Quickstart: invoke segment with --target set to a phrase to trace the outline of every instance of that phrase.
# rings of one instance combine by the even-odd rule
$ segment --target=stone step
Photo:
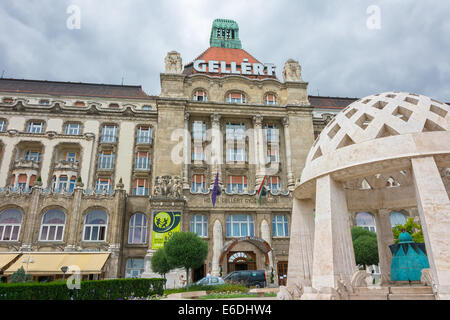
[[[391,294],[433,294],[432,289],[431,287],[423,286],[406,286],[396,287],[394,286],[389,288]]]
[[[435,300],[435,296],[432,294],[389,294],[388,299],[389,300]]]
[[[349,296],[349,300],[388,300],[388,294],[350,294]]]
[[[354,293],[356,294],[360,294],[364,295],[369,294],[369,295],[373,294],[377,295],[381,294],[382,296],[383,294],[387,296],[390,292],[388,287],[355,287],[354,289]]]

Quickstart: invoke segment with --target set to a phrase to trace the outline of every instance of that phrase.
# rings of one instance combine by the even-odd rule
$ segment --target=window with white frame
[[[232,92],[228,94],[227,98],[227,102],[232,103],[245,103],[245,96],[243,93],[239,92]]]
[[[21,227],[22,218],[22,214],[19,210],[15,209],[8,209],[0,213],[0,241],[18,241]]]
[[[77,152],[67,152],[66,154],[66,158],[65,160],[69,162],[76,162],[77,160]]]
[[[66,125],[65,134],[68,135],[80,135],[81,133],[81,124],[77,123],[67,123]]]
[[[40,231],[39,241],[62,241],[63,239],[65,225],[65,221],[66,217],[65,213],[59,210],[54,209],[46,212],[42,218],[41,226]]]
[[[115,143],[117,139],[117,126],[113,125],[106,125],[102,128],[102,132],[100,142],[105,143]]]
[[[144,271],[144,259],[142,258],[134,258],[130,259],[127,259],[126,266],[125,274],[125,278],[140,278],[142,274]]]
[[[151,144],[152,142],[152,128],[149,126],[139,126],[138,129],[137,133],[136,142],[138,144]]]
[[[196,90],[194,94],[194,101],[205,102],[207,101],[207,95],[205,91],[203,90]]]
[[[194,143],[192,154],[192,160],[195,161],[202,161],[206,160],[206,157],[203,146],[201,143]]]
[[[27,132],[28,133],[42,133],[44,128],[44,122],[42,121],[32,121],[28,123]]]
[[[98,165],[98,169],[113,169],[114,167],[115,154],[111,151],[103,151],[99,154]]]
[[[70,180],[69,186],[69,190],[67,191],[72,192],[74,189],[76,181],[76,177],[74,176],[72,176]]]
[[[141,196],[145,196],[149,195],[149,179],[145,178],[135,178],[134,183],[134,187],[132,191],[133,195]]]
[[[136,213],[130,218],[129,227],[129,232],[128,243],[131,244],[144,244],[146,243],[147,235],[147,218],[144,214],[140,213]]]
[[[276,192],[280,190],[281,188],[281,182],[280,177],[276,176],[269,176],[267,179],[267,186],[268,190],[271,190],[272,192]]]
[[[44,105],[45,106],[50,105],[50,100],[45,99],[41,99],[39,102],[40,105]]]
[[[109,178],[100,178],[96,180],[95,192],[97,193],[101,193],[105,190],[107,192],[109,192],[111,189],[112,188],[111,181]]]
[[[190,232],[196,233],[198,236],[203,237],[207,237],[208,232],[207,231],[207,217],[204,215],[200,214],[196,214],[191,217],[190,226]]]
[[[372,214],[365,212],[360,212],[356,214],[356,225],[360,227],[362,227],[370,231],[375,232],[376,232],[376,225],[374,217]]]
[[[252,215],[240,215],[234,214],[232,215],[228,215],[226,221],[226,233],[227,237],[239,237],[254,236],[254,221]]]
[[[246,135],[245,131],[246,129],[244,123],[237,124],[227,123],[226,126],[226,161],[229,162],[237,162],[235,161],[242,162],[247,161],[246,146],[246,139],[245,141]]]
[[[206,139],[206,123],[203,121],[193,121],[192,124],[192,129],[193,139],[196,140],[205,141]]]
[[[196,174],[192,176],[192,186],[191,191],[195,193],[206,192],[206,180],[205,175]]]
[[[269,93],[265,95],[265,104],[268,105],[276,105],[277,103],[277,99],[276,95],[272,93]]]
[[[278,143],[279,141],[279,130],[277,126],[277,125],[266,124],[265,126],[264,124],[264,128],[266,139],[266,141],[269,143]]]
[[[86,215],[84,224],[84,228],[83,241],[105,241],[106,237],[107,223],[108,218],[106,212],[99,210],[93,210]]]
[[[24,160],[29,161],[33,161],[39,163],[41,160],[41,152],[37,151],[29,150],[27,150],[25,154],[25,156]]]
[[[288,218],[284,215],[277,215],[273,216],[272,224],[273,230],[273,236],[276,237],[288,237],[289,235]]]
[[[229,176],[228,178],[227,191],[229,193],[243,193],[247,188],[247,177],[245,176]]]
[[[59,178],[57,190],[59,192],[65,191],[67,189],[68,181],[68,177],[64,175],[65,176],[60,176]]]
[[[392,228],[396,226],[397,225],[403,225],[406,223],[407,219],[405,215],[403,213],[399,212],[391,212],[390,217],[391,226]]]
[[[6,131],[6,121],[2,119],[0,121],[0,132],[2,132]]]
[[[138,170],[150,170],[150,153],[148,152],[137,152],[136,154],[135,165],[135,169]]]

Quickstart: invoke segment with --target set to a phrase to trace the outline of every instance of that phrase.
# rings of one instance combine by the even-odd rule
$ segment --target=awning
[[[16,258],[19,254],[1,253],[0,254],[0,271]]]
[[[5,275],[10,275],[17,271],[22,266],[28,274],[37,275],[56,275],[54,274],[62,275],[61,267],[65,266],[74,268],[70,266],[77,266],[80,270],[81,274],[98,274],[102,273],[102,269],[108,258],[111,253],[93,253],[90,252],[86,253],[27,253],[22,256],[6,270],[4,272]]]

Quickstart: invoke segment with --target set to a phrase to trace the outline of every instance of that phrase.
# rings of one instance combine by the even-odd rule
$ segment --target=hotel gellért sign
[[[206,73],[230,74],[245,75],[267,75],[272,76],[275,71],[275,65],[269,63],[265,64],[259,63],[250,63],[246,57],[241,64],[241,70],[237,69],[238,64],[234,61],[230,62],[230,67],[228,70],[226,61],[219,61],[211,60],[207,61],[203,60],[197,60],[193,62],[193,67],[197,72]],[[268,73],[264,73],[265,70]]]

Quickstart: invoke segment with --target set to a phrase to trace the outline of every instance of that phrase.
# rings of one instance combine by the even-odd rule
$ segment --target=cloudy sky
[[[375,93],[394,90],[413,92],[428,95],[440,100],[450,102],[450,1],[432,0],[427,1],[389,0],[342,0],[324,1],[276,0],[256,1],[171,0],[1,0],[0,5],[0,74],[3,70],[5,78],[32,79],[120,84],[124,77],[124,84],[140,84],[148,94],[160,94],[159,74],[164,68],[164,57],[168,51],[175,50],[181,53],[184,65],[208,48],[212,21],[216,18],[234,19],[239,23],[242,47],[263,63],[275,63],[280,77],[285,60],[292,58],[301,62],[303,79],[309,83],[309,94],[330,96],[361,97]],[[66,21],[72,17],[66,11],[71,4],[80,9],[80,29],[69,29]]]

